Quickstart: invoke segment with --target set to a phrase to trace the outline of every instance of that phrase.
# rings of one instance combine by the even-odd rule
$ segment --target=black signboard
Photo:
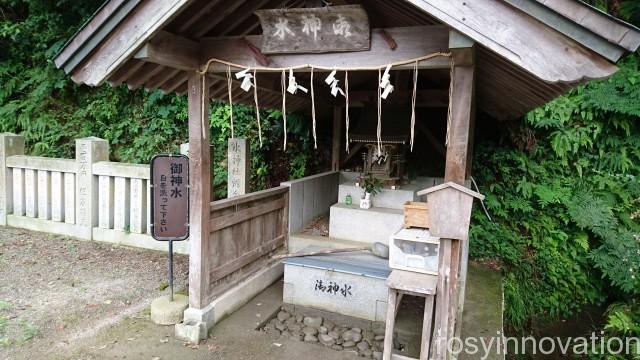
[[[151,161],[151,233],[153,238],[160,241],[178,241],[187,239],[189,235],[189,162],[187,157],[183,155],[155,155]]]

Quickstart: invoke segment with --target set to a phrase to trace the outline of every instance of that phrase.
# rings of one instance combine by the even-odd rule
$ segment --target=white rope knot
[[[349,141],[349,121],[350,123],[349,114],[349,84],[348,71],[345,71],[345,116],[346,138],[346,152],[348,153],[350,152]]]

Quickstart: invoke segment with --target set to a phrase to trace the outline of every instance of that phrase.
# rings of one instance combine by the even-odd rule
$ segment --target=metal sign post
[[[181,155],[155,155],[151,161],[151,235],[156,241],[169,241],[169,283],[171,290],[170,299],[173,303],[174,297],[173,274],[173,241],[187,240],[189,234],[189,164],[188,157]]]

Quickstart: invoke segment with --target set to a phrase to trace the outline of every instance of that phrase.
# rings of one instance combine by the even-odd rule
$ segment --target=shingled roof
[[[464,35],[476,42],[476,78],[477,104],[479,109],[498,119],[514,119],[589,80],[609,77],[618,70],[615,64],[626,53],[636,51],[640,43],[640,30],[578,1],[568,0],[334,0],[333,4],[362,4],[369,14],[372,28],[399,28],[432,25],[443,25]],[[306,6],[306,0],[110,0],[104,4],[55,57],[55,64],[69,73],[76,82],[93,86],[108,82],[113,85],[126,84],[131,88],[143,87],[178,93],[186,92],[188,74],[207,61],[205,46],[213,38],[261,34],[260,24],[254,12],[259,9]],[[263,106],[278,106],[281,96],[278,82],[267,77],[258,91]],[[226,77],[212,74],[211,93],[212,98],[225,98],[227,90]],[[155,54],[155,62],[149,61],[149,52],[155,49],[169,50],[181,58],[158,61],[162,54]],[[287,100],[288,109],[302,109],[308,105],[308,98],[294,97]],[[252,102],[252,94],[246,94],[236,86],[233,100],[240,102]],[[448,41],[441,44],[434,40],[434,48],[448,49]]]

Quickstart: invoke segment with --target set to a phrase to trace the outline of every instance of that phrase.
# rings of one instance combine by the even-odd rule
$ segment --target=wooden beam
[[[165,93],[170,93],[174,91],[184,84],[184,83],[188,81],[188,74],[183,72],[181,72],[176,75],[168,80],[162,85],[161,90]]]
[[[188,80],[189,152],[190,174],[189,178],[190,194],[190,238],[189,279],[189,297],[190,307],[200,309],[208,305],[206,301],[209,291],[210,261],[209,257],[210,213],[211,171],[209,115],[209,100],[207,77],[193,72]]]
[[[73,80],[77,83],[82,83],[92,86],[100,85],[131,57],[155,33],[181,10],[189,4],[190,0],[148,0],[142,2],[129,14],[97,49],[78,68],[73,71]]]
[[[241,24],[245,21],[253,16],[256,10],[262,8],[266,5],[267,7],[265,8],[272,8],[267,5],[271,0],[254,0],[246,3],[232,16],[230,16],[225,19],[213,29],[215,33],[221,36],[225,36],[229,34]],[[281,4],[281,0],[277,0],[278,4]]]
[[[226,18],[230,17],[238,7],[244,3],[244,1],[226,1],[224,7],[213,13],[206,16],[198,23],[193,26],[189,31],[194,34],[197,39],[205,35],[212,29],[222,21]]]
[[[218,74],[207,74],[211,79],[218,80],[223,80],[224,84],[219,90],[222,94],[227,94],[228,90],[226,90],[227,86],[226,84],[227,80],[226,75],[225,76]],[[259,80],[258,82],[258,91],[273,94],[282,95],[281,89],[278,90],[262,86]],[[308,97],[287,93],[287,102],[291,99],[295,99],[300,100],[306,102],[310,102],[310,98]],[[245,96],[249,98],[253,99],[253,90],[246,92],[243,90],[239,90],[241,96]],[[233,85],[240,89],[238,85],[242,82],[237,79],[232,74],[232,81]],[[233,91],[232,95],[235,103],[237,97],[237,93]],[[223,95],[221,100],[229,101]]]
[[[133,75],[141,68],[145,65],[145,62],[136,60],[131,60],[130,65],[125,67],[120,68],[111,78],[109,82],[111,86],[117,86],[123,83],[127,79]]]
[[[148,80],[157,74],[164,69],[165,70],[167,69],[162,66],[153,64],[152,63],[148,63],[133,76],[126,80],[127,85],[130,90],[136,89],[141,86],[145,84]]]
[[[135,54],[134,58],[147,62],[182,70],[193,71],[199,67],[199,44],[193,41],[165,31],[160,31],[152,40],[147,43]]]
[[[472,113],[472,107],[474,75],[475,71],[474,67],[463,67],[455,66],[454,73],[452,96],[451,122],[449,130],[449,142],[447,148],[447,152],[445,170],[445,182],[450,181],[463,185],[467,175],[467,168],[470,134],[470,129]]]
[[[574,82],[586,79],[598,79],[608,77],[617,71],[617,67],[602,57],[584,48],[577,42],[555,31],[550,31],[548,27],[536,19],[521,11],[516,11],[504,1],[472,1],[428,0],[407,0],[408,2],[492,51],[547,82]]]
[[[625,52],[623,47],[617,45],[621,34],[633,34],[633,30],[616,23],[606,15],[594,11],[587,6],[571,0],[567,1],[560,0],[541,2],[534,0],[505,0],[510,5],[517,8],[570,38],[574,39],[590,49],[613,62],[617,62]],[[600,25],[588,30],[589,25],[593,25],[591,14],[596,15],[596,22]],[[614,29],[612,38],[606,39],[606,32]],[[572,11],[564,16],[557,16],[564,10]],[[586,19],[586,23],[584,27],[579,24]],[[626,49],[632,52],[636,51],[633,47]],[[553,10],[554,5],[558,7],[558,12]]]
[[[141,0],[124,1],[126,0],[111,0],[98,10],[98,11],[76,34],[64,47],[60,53],[55,57],[54,62],[58,68],[63,68],[67,74],[77,67],[109,34],[138,4]]]
[[[423,133],[431,143],[438,153],[444,157],[446,157],[446,148],[441,140],[436,137],[427,127],[422,121],[417,120],[415,124],[419,131]]]
[[[438,301],[436,305],[436,319],[435,324],[436,354],[435,359],[446,359],[449,340],[453,337],[460,327],[461,309],[464,299],[464,287],[466,279],[466,266],[468,253],[463,250],[468,244],[467,240],[464,245],[461,240],[451,239],[441,239],[441,247],[439,275],[442,280],[438,287]],[[468,175],[467,171],[468,165],[474,113],[474,87],[475,65],[469,66],[454,66],[452,82],[452,98],[451,119],[449,127],[449,142],[447,146],[445,169],[445,182],[450,181],[463,185]],[[468,43],[466,47],[462,46],[457,49],[452,49],[453,57],[457,56],[456,52],[470,53],[473,60],[473,43]]]
[[[340,156],[341,152],[340,149],[342,144],[341,141],[342,125],[343,111],[342,107],[336,106],[335,105],[333,113],[333,123],[332,146],[332,171],[340,171]]]
[[[448,29],[441,26],[422,26],[418,27],[392,28],[384,30],[395,39],[398,45],[395,50],[391,50],[378,29],[372,30],[370,51],[318,54],[296,54],[270,55],[271,67],[287,67],[309,65],[307,64],[326,67],[382,67],[389,63],[416,58],[438,52],[448,52]],[[249,67],[261,66],[243,43],[242,39],[245,38],[259,49],[262,44],[262,36],[234,37],[206,38],[201,40],[203,59],[216,58]],[[430,69],[446,69],[450,67],[449,57],[437,57],[429,60],[420,62],[419,68]],[[227,69],[226,65],[214,63],[210,67],[210,72],[223,72]],[[395,67],[394,69],[413,69],[413,64]]]
[[[364,146],[364,143],[358,142],[351,148],[350,148],[349,152],[345,158],[340,160],[340,168],[341,168],[348,163],[347,162],[353,158],[354,156],[358,154],[360,149]]]
[[[205,0],[200,3],[195,3],[193,7],[192,7],[183,14],[179,15],[179,19],[185,21],[181,21],[177,32],[181,34],[188,32],[195,23],[203,17],[209,16],[216,5],[222,1],[220,0]]]
[[[462,66],[470,66],[474,64],[474,53],[473,49],[474,41],[462,34],[455,30],[450,30],[449,35],[449,47],[452,51],[452,57],[454,61],[455,65]]]
[[[416,96],[416,107],[448,107],[448,90],[444,89],[418,89]],[[408,90],[395,90],[385,101],[385,105],[406,104],[410,103],[413,92]],[[373,102],[377,101],[377,92],[374,90],[370,90],[366,91],[349,91],[349,98],[350,102]]]
[[[146,88],[151,90],[159,88],[167,81],[178,74],[181,70],[177,69],[173,69],[173,70],[162,72],[152,77],[145,85]]]

